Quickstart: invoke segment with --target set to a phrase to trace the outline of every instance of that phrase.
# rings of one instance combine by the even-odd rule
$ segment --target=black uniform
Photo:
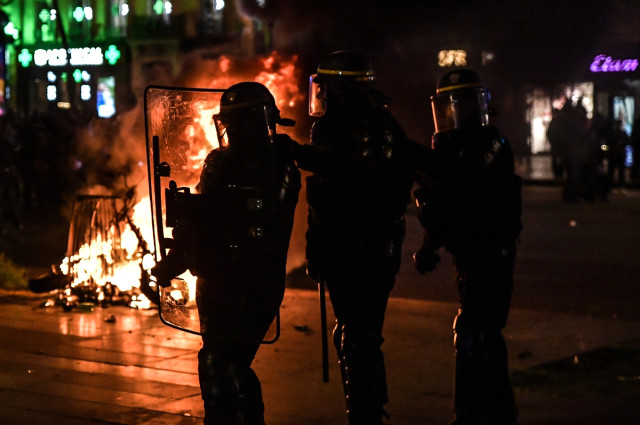
[[[383,407],[387,400],[386,374],[381,346],[383,342],[382,329],[388,298],[400,265],[401,247],[405,233],[404,213],[410,198],[414,175],[412,161],[419,146],[409,140],[376,93],[365,88],[348,87],[348,100],[329,97],[338,94],[330,91],[326,112],[314,123],[311,133],[311,145],[298,146],[295,155],[298,167],[314,172],[307,180],[308,219],[307,248],[308,274],[316,280],[326,282],[337,321],[333,335],[342,374],[349,421],[351,425],[380,424],[384,414]],[[330,58],[336,58],[335,66],[352,65],[350,53],[337,51]],[[359,68],[357,62],[351,73],[366,74],[367,68]],[[319,75],[324,69],[321,64]]]
[[[442,247],[452,254],[457,272],[457,282],[460,299],[460,308],[454,323],[456,358],[455,389],[455,424],[495,424],[512,425],[516,423],[516,412],[507,363],[507,351],[502,331],[506,324],[510,306],[517,238],[521,229],[521,179],[514,174],[513,155],[510,145],[495,127],[480,124],[447,129],[436,133],[433,138],[433,152],[437,157],[437,167],[431,167],[420,188],[415,194],[419,204],[419,218],[425,229],[425,244],[415,256],[416,265],[421,272],[433,269],[437,261],[435,251]]]
[[[205,425],[264,425],[264,409],[260,383],[251,366],[258,349],[277,313],[284,294],[287,253],[300,184],[300,175],[291,156],[291,139],[285,135],[272,135],[268,143],[254,143],[235,140],[232,133],[229,137],[229,146],[213,150],[206,158],[197,188],[200,193],[192,204],[195,210],[190,212],[191,219],[174,229],[175,249],[153,270],[156,275],[173,276],[188,268],[197,278],[197,300],[203,344],[198,356],[201,392],[205,407]],[[241,102],[242,96],[232,86],[230,100]],[[242,122],[242,131],[251,127],[252,122]],[[264,112],[258,107],[256,112],[264,117]]]
[[[199,354],[199,372],[203,399],[215,416],[211,424],[264,424],[260,384],[250,366],[261,342],[277,314],[284,292],[286,258],[300,183],[299,173],[281,144],[265,147],[256,157],[261,159],[260,169],[244,169],[246,158],[236,157],[230,152],[214,151],[207,157],[199,185],[200,192],[211,197],[222,209],[217,208],[201,240],[194,273],[198,278],[197,292],[200,321],[203,332],[203,347]],[[227,417],[234,414],[238,417]]]

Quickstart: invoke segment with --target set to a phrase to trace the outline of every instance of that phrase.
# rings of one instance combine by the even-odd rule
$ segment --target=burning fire
[[[144,196],[134,205],[122,211],[114,210],[100,218],[99,203],[106,204],[106,198],[92,204],[93,211],[83,211],[87,217],[78,219],[85,225],[82,242],[72,246],[72,237],[78,237],[79,229],[71,229],[68,256],[61,262],[61,271],[71,278],[71,287],[66,290],[67,294],[78,288],[95,287],[98,300],[109,296],[110,287],[114,286],[121,292],[127,291],[135,293],[130,305],[141,308],[150,306],[151,302],[140,290],[142,281],[149,278],[149,270],[156,264],[153,251],[154,241],[149,197]],[[275,52],[265,58],[258,58],[249,62],[222,56],[199,68],[199,74],[183,85],[192,87],[224,89],[241,81],[254,81],[262,83],[271,91],[283,116],[296,116],[294,110],[305,98],[298,88],[299,75],[296,68],[297,56],[286,58]],[[179,111],[180,118],[184,118],[179,128],[172,128],[164,137],[178,137],[184,145],[180,154],[183,160],[180,172],[182,176],[189,175],[186,184],[194,192],[204,160],[209,152],[219,146],[212,116],[218,111],[219,105],[203,101],[191,104],[184,110]],[[187,282],[189,290],[188,297],[195,301],[195,278],[187,272],[182,278]],[[145,181],[136,189],[146,194],[147,188]],[[178,299],[183,295],[175,294],[173,298]],[[138,162],[145,163],[143,159],[138,158]]]
[[[60,296],[60,303],[65,307],[70,308],[76,304],[94,304],[111,303],[115,300],[139,308],[148,308],[152,302],[140,291],[146,268],[153,266],[153,257],[139,228],[133,221],[136,214],[129,206],[130,200],[107,195],[83,195],[76,198],[69,232],[68,255],[61,263],[60,271],[71,278],[70,284]]]

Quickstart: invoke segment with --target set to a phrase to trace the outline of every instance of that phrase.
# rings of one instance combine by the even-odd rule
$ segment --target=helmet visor
[[[266,105],[262,105],[254,108],[240,107],[226,107],[224,111],[213,116],[215,124],[218,140],[220,147],[235,146],[235,147],[256,145],[265,141],[272,141],[274,131],[269,125],[269,120],[268,109]]]
[[[327,87],[325,82],[321,82],[317,77],[317,74],[314,74],[309,77],[309,115],[315,117],[320,117],[324,115],[326,111],[326,95]]]
[[[478,126],[483,126],[488,124],[488,95],[484,89],[477,89],[477,90],[461,92],[452,91],[439,94],[432,96],[431,103],[436,133],[457,129],[472,128]]]

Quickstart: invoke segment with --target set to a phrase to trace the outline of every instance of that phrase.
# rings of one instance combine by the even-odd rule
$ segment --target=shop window
[[[612,98],[613,122],[620,120],[622,123],[622,128],[629,137],[631,136],[633,128],[633,123],[635,115],[635,105],[633,96],[615,96]]]
[[[552,116],[551,100],[543,90],[539,89],[533,89],[527,96],[527,109],[528,113],[526,118],[530,126],[530,132],[528,136],[528,142],[531,153],[535,154],[549,151],[550,147],[546,137],[546,132]]]
[[[97,83],[96,105],[97,111],[97,115],[102,118],[110,118],[116,113],[115,100],[115,79],[112,75],[107,77],[99,77]]]

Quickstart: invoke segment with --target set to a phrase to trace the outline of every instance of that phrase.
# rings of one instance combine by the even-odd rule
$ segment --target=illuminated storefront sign
[[[115,65],[121,57],[121,53],[115,45],[110,45],[105,52],[101,47],[89,47],[71,48],[67,50],[62,48],[54,49],[37,49],[32,53],[27,49],[22,49],[18,57],[23,67],[28,67],[33,59],[34,65],[39,67],[48,66],[54,67],[71,65],[72,66],[90,66],[103,65],[105,61],[111,65]]]
[[[70,53],[70,58],[69,63],[73,66],[100,65],[102,65],[104,61],[104,56],[100,47],[96,47],[90,48],[87,47],[83,48],[75,48],[69,49]]]
[[[611,56],[600,54],[594,58],[590,66],[590,70],[595,73],[602,72],[634,72],[638,66],[638,59],[612,59]]]
[[[62,66],[67,65],[67,53],[65,49],[37,49],[33,55],[34,64],[37,66]]]
[[[461,66],[466,66],[467,62],[466,57],[467,56],[466,51],[462,50],[441,50],[438,55],[438,64],[440,67]]]

